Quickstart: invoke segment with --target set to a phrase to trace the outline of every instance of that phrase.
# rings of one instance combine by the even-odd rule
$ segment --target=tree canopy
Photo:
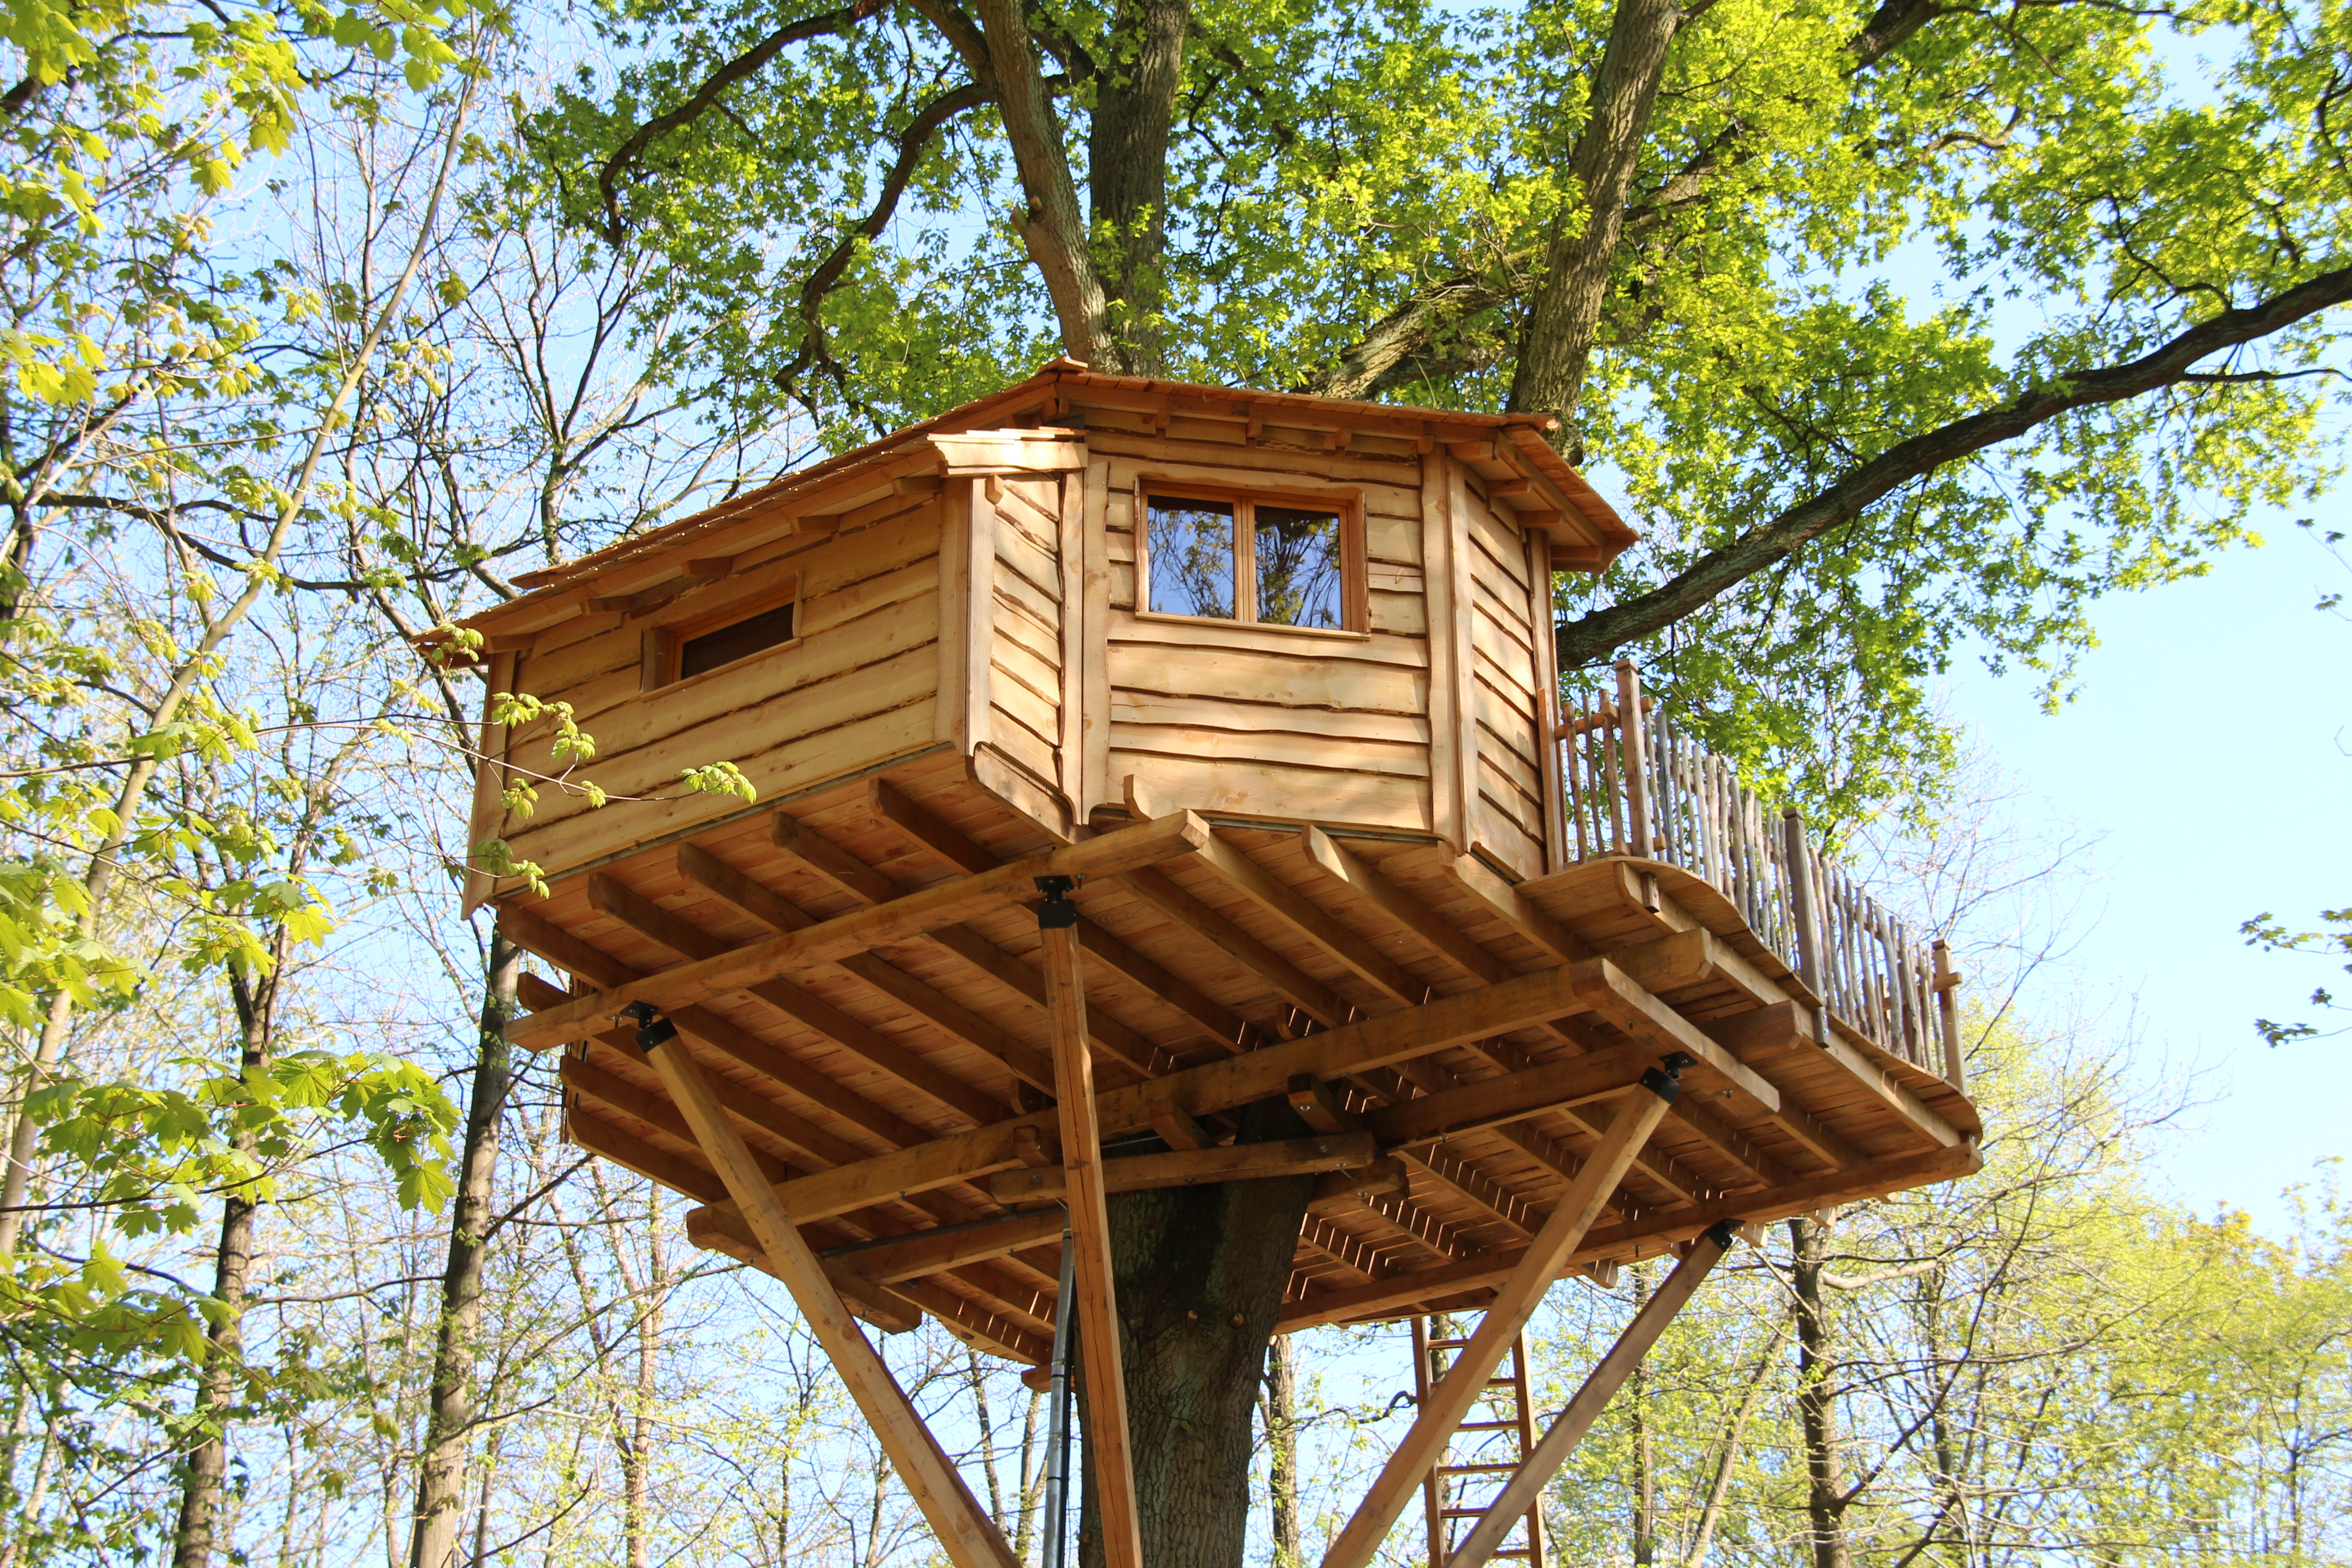
[[[1603,581],[1562,604],[1564,668],[1640,647],[1722,745],[1796,749],[1811,789],[1851,807],[1943,755],[1922,680],[1965,649],[2063,676],[2099,595],[2195,573],[2263,507],[2306,498],[2333,475],[2324,418],[2337,378],[2331,309],[2350,298],[2341,101],[2352,71],[2339,10],[2293,4],[1749,4],[1743,0],[1478,6],[959,0],[706,5],[627,0],[592,12],[612,68],[578,73],[529,130],[563,211],[590,232],[663,257],[681,374],[815,415],[836,447],[956,404],[1063,348],[1106,369],[1423,404],[1558,413],[1560,447],[1621,489],[1650,538]]]

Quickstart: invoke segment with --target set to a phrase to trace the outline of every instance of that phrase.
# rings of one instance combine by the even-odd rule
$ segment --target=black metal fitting
[[[1692,1058],[1679,1052],[1674,1052],[1662,1058],[1660,1065],[1645,1069],[1639,1082],[1669,1105],[1675,1103],[1682,1092],[1678,1076],[1685,1067],[1690,1065]]]
[[[1727,1253],[1738,1238],[1738,1227],[1733,1220],[1726,1219],[1718,1222],[1706,1233],[1706,1238],[1714,1244],[1720,1252]]]
[[[1034,884],[1045,897],[1037,908],[1039,930],[1072,929],[1076,925],[1079,910],[1068,895],[1084,879],[1068,875],[1052,875],[1034,878]]]
[[[1696,1058],[1681,1051],[1670,1052],[1661,1058],[1661,1066],[1670,1074],[1678,1076],[1682,1072],[1696,1064]]]
[[[641,1051],[648,1054],[660,1046],[676,1037],[678,1032],[675,1024],[661,1016],[651,1004],[641,1001],[629,1004],[618,1016],[635,1024],[635,1043]]]

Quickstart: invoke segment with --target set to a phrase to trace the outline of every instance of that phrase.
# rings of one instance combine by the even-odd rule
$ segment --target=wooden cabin
[[[898,1419],[844,1310],[890,1331],[931,1315],[980,1349],[1036,1368],[1052,1355],[1066,1224],[1083,1312],[1107,1310],[1101,1194],[1139,1186],[1318,1172],[1281,1327],[1482,1310],[1501,1325],[1559,1277],[1722,1241],[1723,1230],[1964,1174],[1981,1131],[1959,1076],[1949,964],[1807,849],[1801,832],[1645,706],[1631,672],[1564,705],[1549,636],[1556,574],[1601,571],[1634,534],[1543,438],[1544,421],[1139,380],[1060,361],[996,395],[583,559],[517,579],[527,594],[472,618],[489,689],[566,704],[593,758],[557,755],[555,719],[486,732],[469,843],[499,840],[546,885],[473,872],[466,897],[545,964],[509,1036],[530,1048],[562,1048],[572,1140],[696,1201],[689,1235],[784,1277],[880,1430]],[[1315,1136],[1279,1145],[1235,1145],[1233,1110],[1285,1093]],[[1003,1563],[950,1498],[932,1518],[957,1562]],[[1454,1343],[1445,1386],[1486,1385],[1507,1344]],[[730,762],[757,798],[684,788],[685,770]],[[926,1474],[920,1434],[894,1426],[900,1468]],[[1425,1441],[1400,1462],[1416,1486],[1441,1468]]]

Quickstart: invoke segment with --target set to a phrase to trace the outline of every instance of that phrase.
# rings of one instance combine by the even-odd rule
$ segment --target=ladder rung
[[[1488,1555],[1495,1557],[1503,1557],[1524,1558],[1533,1555],[1529,1548],[1521,1547],[1496,1550]]]
[[[1471,1431],[1517,1429],[1519,1424],[1516,1419],[1481,1422],[1465,1422],[1457,1426],[1456,1431]]]
[[[1487,1379],[1485,1386],[1491,1388],[1497,1387],[1512,1387],[1517,1385],[1517,1379],[1508,1377],[1499,1377]]]
[[[1433,1351],[1461,1348],[1472,1342],[1467,1339],[1451,1339],[1449,1340],[1434,1340],[1427,1342],[1425,1348]]]
[[[1441,1517],[1449,1518],[1482,1517],[1490,1510],[1485,1508],[1456,1508],[1440,1510]]]
[[[1444,1475],[1511,1472],[1520,1468],[1517,1462],[1497,1462],[1454,1466],[1439,1466],[1434,1468],[1434,1473]]]

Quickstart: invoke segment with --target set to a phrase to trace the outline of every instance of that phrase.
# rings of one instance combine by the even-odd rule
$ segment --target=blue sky
[[[2352,994],[2352,982],[2322,958],[2257,953],[2237,934],[2240,921],[2267,910],[2297,921],[2352,900],[2352,624],[2312,608],[2320,592],[2352,589],[2352,575],[2283,518],[2268,523],[2263,548],[2231,551],[2206,578],[2109,601],[2096,616],[2102,644],[2084,662],[2077,698],[2053,716],[2041,712],[2031,679],[1957,668],[1948,689],[1949,709],[2017,790],[2011,809],[2049,827],[2095,836],[2064,958],[2041,971],[2026,997],[2030,1012],[2047,1021],[2077,1012],[2109,1037],[2132,1038],[2134,1069],[2148,1085],[2189,1089],[2197,1108],[2159,1142],[2161,1176],[2198,1209],[2244,1208],[2266,1229],[2284,1228],[2284,1187],[2312,1177],[2317,1162],[2352,1152],[2342,1108],[2352,1096],[2352,1034],[2269,1048],[2251,1029],[2253,1017],[2310,1018],[2309,992],[2333,977],[2338,995]],[[2326,501],[2322,524],[2345,527],[2341,496]]]

